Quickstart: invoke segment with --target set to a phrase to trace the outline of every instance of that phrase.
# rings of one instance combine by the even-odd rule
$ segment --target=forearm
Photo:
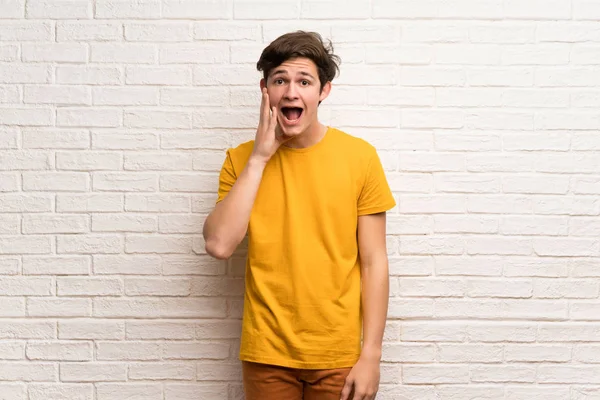
[[[264,162],[250,159],[240,175],[225,198],[217,204],[215,208],[207,218],[204,224],[203,233],[207,253],[214,257],[222,259],[229,258],[246,234],[251,213],[265,166]]]
[[[363,346],[362,355],[379,359],[381,358],[383,336],[387,317],[389,292],[389,277],[387,256],[381,256],[376,261],[374,260],[369,264],[362,266],[362,296],[363,318]]]

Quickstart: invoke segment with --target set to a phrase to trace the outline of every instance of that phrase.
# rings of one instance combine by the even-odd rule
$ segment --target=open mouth
[[[281,112],[284,117],[286,121],[285,122],[289,124],[293,124],[299,121],[303,113],[303,109],[298,107],[281,107]]]

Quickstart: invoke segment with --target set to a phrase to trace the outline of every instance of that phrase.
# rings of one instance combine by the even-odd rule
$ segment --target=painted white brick
[[[55,19],[86,19],[92,17],[92,0],[28,0],[26,3],[26,17],[34,19],[46,18]]]
[[[65,363],[61,365],[60,376],[61,381],[66,382],[100,382],[125,381],[127,373],[127,365],[123,364],[105,363]]]
[[[154,133],[147,133],[143,132],[137,133],[133,133],[129,131],[118,131],[114,132],[96,131],[92,131],[92,148],[96,149],[113,150],[132,150],[153,149],[158,148],[158,136]]]
[[[463,365],[445,366],[432,364],[424,365],[412,365],[408,364],[403,366],[402,373],[402,381],[407,384],[420,384],[429,383],[442,384],[446,383],[448,384],[469,383],[469,370],[468,366]]]
[[[89,232],[90,228],[89,217],[82,215],[38,215],[24,215],[22,223],[22,229],[24,234],[31,234],[80,233],[84,233]]]
[[[213,0],[162,0],[162,18],[175,19],[231,19],[233,2],[232,0],[219,1]],[[269,12],[273,12],[271,9]]]
[[[26,350],[27,358],[33,360],[60,361],[88,361],[92,360],[93,354],[92,344],[88,342],[28,342]]]
[[[60,84],[99,85],[114,85],[121,84],[123,80],[121,69],[120,67],[102,67],[96,66],[92,67],[82,66],[58,66],[56,69],[56,82]]]
[[[92,216],[92,221],[91,230],[95,232],[157,232],[157,218],[153,216],[136,215],[126,214],[100,214]]]
[[[4,41],[13,41],[17,42],[22,41],[50,41],[54,39],[54,30],[50,21],[6,21],[0,27],[0,37]]]
[[[526,365],[508,365],[504,366],[475,366],[471,368],[471,382],[484,382],[489,383],[493,382],[530,383],[534,382],[536,378],[536,368]]]
[[[160,102],[162,105],[177,106],[226,106],[229,100],[229,93],[227,89],[218,87],[212,88],[198,88],[176,87],[162,87],[160,90]],[[250,105],[248,104],[238,104],[240,95],[237,93],[232,95],[232,103],[236,98],[236,105]]]
[[[56,201],[56,210],[59,212],[118,212],[123,210],[123,196],[119,194],[82,194],[78,195],[58,194]]]
[[[45,191],[68,192],[84,192],[89,190],[90,185],[89,183],[90,179],[88,174],[79,172],[59,172],[37,173],[23,173],[23,191]]]
[[[125,322],[116,320],[80,319],[72,319],[70,320],[62,320],[58,322],[58,338],[65,340],[69,339],[76,340],[86,340],[90,339],[101,340],[123,340],[125,337]]]
[[[45,104],[68,105],[86,105],[91,103],[91,92],[89,88],[76,86],[62,85],[25,85],[23,90],[23,102],[26,104]]]
[[[192,74],[189,68],[185,66],[170,66],[168,67],[127,67],[125,75],[126,75],[126,83],[129,85],[133,84],[144,85],[190,85],[192,78]]]
[[[123,285],[120,279],[112,278],[83,278],[61,277],[57,279],[57,296],[120,296],[123,292]]]
[[[57,236],[57,253],[62,254],[68,253],[73,254],[117,254],[121,252],[123,248],[123,241],[121,237],[116,235],[72,235],[68,236]]]
[[[0,362],[0,378],[4,381],[21,381],[52,382],[58,380],[58,365],[49,363],[2,362]]]
[[[124,36],[126,41],[155,42],[178,42],[191,40],[191,24],[188,22],[170,22],[166,23],[126,23],[124,26]]]
[[[194,39],[199,40],[217,40],[238,41],[242,40],[257,41],[261,39],[261,27],[259,23],[253,22],[223,21],[202,21],[200,22],[195,22],[193,26],[193,31]]]
[[[19,49],[18,45],[14,44],[10,44],[12,45],[0,45],[0,61],[6,62],[10,61],[11,62],[17,61],[18,59]],[[2,97],[1,95],[0,98]]]
[[[151,64],[155,62],[157,58],[157,47],[153,45],[143,44],[134,44],[130,43],[124,44],[118,44],[94,43],[90,45],[91,54],[90,58],[91,62],[106,63],[142,64]]]
[[[62,108],[57,110],[57,126],[84,127],[116,127],[121,126],[122,112],[120,109],[114,108],[96,109],[90,108]]]
[[[29,385],[29,399],[32,400],[66,399],[67,398],[73,400],[92,400],[93,398],[94,387],[90,384],[67,384],[63,383],[59,384],[39,384],[35,384]]]
[[[218,44],[166,44],[161,46],[159,53],[159,63],[164,64],[219,64],[228,62],[230,57],[230,50],[228,45]],[[257,56],[254,60],[258,60]]]
[[[87,317],[91,316],[91,299],[70,299],[40,298],[29,298],[27,305],[27,314],[34,317]]]
[[[140,173],[129,173],[107,172],[98,172],[93,174],[93,191],[155,191],[158,187],[158,180],[156,174]]]
[[[181,129],[190,128],[192,123],[192,115],[187,111],[168,111],[146,110],[132,110],[124,112],[124,126],[128,128],[168,128]]]
[[[96,87],[92,88],[92,99],[94,105],[108,105],[106,106],[117,105],[125,106],[134,105],[158,105],[158,89],[151,87],[146,87],[142,86],[138,87],[133,86],[123,87],[114,86],[114,87],[107,86],[105,87]]]
[[[133,2],[125,0],[97,0],[95,8],[95,19],[155,19],[160,17],[161,4],[160,0],[141,0]]]
[[[0,108],[0,120],[5,125],[34,126],[52,126],[54,122],[54,111],[48,108]]]
[[[0,0],[0,13],[3,17],[8,19],[15,18],[15,19],[24,17],[25,0]]]
[[[51,44],[46,43],[42,44],[22,44],[22,60],[26,62],[47,62],[70,63],[82,63],[87,61],[88,57],[88,53],[87,46],[83,44]]]
[[[86,275],[90,273],[91,259],[85,256],[43,257],[28,256],[23,258],[23,275]]]
[[[117,400],[136,399],[159,400],[163,400],[163,392],[162,385],[158,383],[148,383],[140,384],[128,383],[124,384],[112,383],[98,383],[96,386],[96,395],[98,400]]]
[[[107,274],[109,275],[118,274],[151,275],[160,274],[161,268],[161,259],[157,256],[136,256],[94,255],[93,259],[94,271],[95,274]]]
[[[97,42],[106,41],[120,41],[123,37],[123,29],[121,24],[110,22],[88,21],[73,21],[63,22],[61,21],[56,23],[56,38],[58,42],[69,41]]]

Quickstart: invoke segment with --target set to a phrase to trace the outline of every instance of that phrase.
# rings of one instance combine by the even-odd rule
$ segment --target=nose
[[[285,90],[284,96],[286,100],[294,100],[298,98],[298,95],[297,88],[294,82],[291,82],[287,87],[286,92]]]

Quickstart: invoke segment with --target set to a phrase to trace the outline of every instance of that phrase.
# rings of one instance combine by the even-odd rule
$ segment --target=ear
[[[321,102],[326,99],[329,95],[332,87],[331,81],[328,81],[323,87],[323,88],[321,91],[319,99],[319,102]]]
[[[262,93],[262,89],[266,87],[266,81],[263,77],[260,81],[260,85],[261,91]]]

